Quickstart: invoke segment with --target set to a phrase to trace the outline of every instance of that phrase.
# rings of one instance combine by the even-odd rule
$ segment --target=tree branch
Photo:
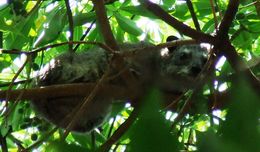
[[[190,37],[198,41],[207,43],[214,44],[215,42],[215,40],[213,36],[197,31],[188,26],[181,22],[177,20],[177,19],[170,15],[166,12],[159,6],[158,5],[147,0],[139,0],[144,7],[148,10],[150,11],[168,24],[170,25],[181,33]]]
[[[197,31],[201,31],[201,29],[197,18],[196,14],[194,10],[194,8],[192,4],[191,0],[186,0],[186,3],[189,9],[193,22]]]
[[[232,67],[236,72],[238,74],[241,76],[245,76],[245,78],[249,81],[251,85],[258,94],[260,94],[260,81],[254,74],[247,65],[244,61],[242,57],[239,56],[235,49],[231,44],[229,41],[223,41],[222,45],[217,46],[216,48],[219,50],[221,50],[219,55],[223,54],[225,56]]]
[[[235,49],[230,42],[228,36],[228,32],[233,20],[234,20],[237,10],[238,12],[239,0],[230,0],[228,6],[228,7],[223,19],[220,24],[219,30],[216,35],[217,41],[216,45],[214,45],[214,49],[220,51],[216,54],[221,55],[223,54],[231,65],[233,69],[238,73],[236,74],[241,74],[246,77],[251,84],[251,85],[260,95],[260,81],[253,73],[248,66],[247,66],[242,57],[239,56]]]
[[[97,16],[97,20],[100,25],[100,30],[103,35],[105,41],[108,46],[114,50],[120,50],[112,33],[108,20],[106,13],[104,4],[103,0],[92,0],[93,2],[95,11]],[[128,68],[121,76],[126,83],[128,88],[132,91],[135,91],[137,86],[136,85],[136,79],[131,72],[130,72]],[[116,54],[115,53],[113,57],[111,60],[111,66],[118,71],[119,71],[124,68],[125,64],[124,59],[123,57]]]
[[[74,28],[72,14],[70,6],[69,0],[65,0],[66,8],[67,15],[69,23],[69,30],[70,34],[69,39],[70,42],[73,41],[74,33]],[[69,46],[69,51],[72,52],[73,50],[73,44],[70,43]]]
[[[8,93],[9,93],[9,100],[15,100],[19,97],[20,100],[37,100],[49,98],[55,98],[71,96],[82,96],[82,99],[83,98],[91,93],[96,84],[94,83],[76,83],[74,84],[67,84],[57,85],[47,86],[39,88],[25,89],[10,90]],[[111,97],[115,99],[116,100],[127,100],[131,99],[131,105],[135,105],[139,103],[135,99],[139,98],[139,94],[136,94],[130,91],[125,88],[119,86],[104,84],[102,84],[102,85],[98,93],[98,94],[103,96],[106,97]],[[165,93],[164,96],[165,102],[165,106],[166,106],[174,100],[178,99],[180,95],[180,94],[169,93]],[[0,101],[2,101],[6,99],[7,90],[3,90],[5,91],[0,91]],[[177,106],[175,106],[168,108],[171,110],[177,111]],[[209,95],[210,97],[209,101],[213,101],[213,95]],[[226,105],[223,103],[221,107],[220,106],[216,107],[220,109]],[[221,94],[220,92],[218,96],[223,97],[222,92]],[[209,106],[209,109],[212,109],[213,104]],[[225,96],[227,96],[229,92],[225,92]],[[225,100],[220,100],[223,101]]]
[[[238,12],[239,0],[230,0],[225,14],[222,21],[221,21],[218,32],[217,31],[217,35],[219,38],[220,36],[222,40],[224,39],[228,39],[228,32],[231,25],[235,17],[237,10]]]
[[[103,34],[103,37],[106,44],[111,48],[115,50],[119,50],[119,48],[116,41],[114,37],[111,29],[109,23],[106,13],[105,7],[104,5],[104,1],[102,0],[92,0],[96,14],[97,18],[97,22],[99,23],[101,34]]]
[[[22,89],[12,90],[8,91],[9,95],[9,100],[15,100],[22,92],[23,94],[20,100],[31,100],[49,98],[72,96],[82,96],[84,97],[90,93],[93,89],[96,84],[94,83],[76,83],[74,84],[68,84],[56,85],[41,87],[42,88]],[[127,96],[131,97],[132,95],[135,96],[134,94],[130,94],[128,91],[121,87],[113,85],[109,85],[103,84],[100,87],[99,94],[101,94],[105,96],[114,97],[117,99],[126,99]],[[0,91],[0,100],[5,100],[7,94],[7,90],[3,90],[5,91]]]
[[[115,144],[129,128],[134,122],[136,120],[138,113],[138,108],[135,108],[131,114],[125,122],[119,126],[119,127],[107,141],[97,150],[100,152],[105,152],[109,150],[113,144]]]
[[[257,13],[259,18],[260,18],[260,0],[256,0],[255,5],[254,3],[256,10]]]

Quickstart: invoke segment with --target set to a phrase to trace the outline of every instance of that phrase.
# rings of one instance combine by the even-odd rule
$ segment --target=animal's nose
[[[193,66],[192,68],[191,66],[191,73],[193,76],[197,76],[201,71],[202,69],[201,68],[197,66]]]

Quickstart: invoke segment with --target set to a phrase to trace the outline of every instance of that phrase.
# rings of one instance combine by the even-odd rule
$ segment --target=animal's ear
[[[179,40],[178,39],[176,36],[170,35],[172,36],[168,36],[166,40],[166,42],[170,42],[175,40]],[[175,52],[173,51],[176,50],[177,46],[172,46],[174,47],[168,47],[169,53]]]

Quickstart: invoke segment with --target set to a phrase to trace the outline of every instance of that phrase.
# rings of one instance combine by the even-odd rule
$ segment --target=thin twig
[[[96,102],[92,99],[95,97],[99,90],[101,86],[109,74],[110,72],[109,66],[108,68],[103,75],[98,81],[93,89],[89,95],[85,97],[83,101],[84,101],[82,105],[80,106],[78,110],[72,118],[72,119],[68,125],[67,126],[64,133],[63,137],[64,139],[66,138],[68,134],[75,125],[79,120],[80,119],[87,108],[91,103],[92,102]]]
[[[243,6],[239,7],[240,11],[242,9],[247,9],[249,7],[254,6],[258,3],[260,2],[259,0],[255,0],[255,1]]]
[[[42,138],[38,140],[38,141],[34,143],[30,146],[25,149],[26,151],[30,151],[36,148],[41,145],[44,141],[48,140],[51,136],[52,135],[58,130],[58,127],[53,128],[50,132],[49,132],[43,136],[42,137]]]
[[[159,6],[158,5],[147,0],[139,0],[144,7],[151,12],[167,23],[173,27],[181,33],[190,37],[198,41],[207,43],[214,44],[215,42],[215,40],[213,36],[195,30],[181,22],[172,16],[170,15]]]
[[[35,49],[31,51],[23,51],[14,49],[8,50],[0,49],[0,53],[3,52],[1,53],[10,54],[24,54],[28,55],[29,54],[33,54],[46,50],[50,48],[52,48],[68,44],[82,44],[97,45],[105,50],[106,50],[111,53],[115,52],[114,51],[114,50],[110,48],[106,45],[102,43],[98,42],[94,42],[88,41],[90,42],[82,41],[73,41],[71,42],[64,42],[48,45],[45,46],[37,49]]]
[[[178,122],[183,118],[188,111],[191,105],[192,101],[194,98],[194,97],[198,92],[196,90],[191,94],[193,95],[191,95],[186,99],[184,104],[181,109],[174,121],[170,128],[172,128],[169,130],[173,130]]]
[[[185,93],[182,93],[180,96],[173,100],[170,104],[166,105],[167,106],[163,109],[167,110],[171,109],[175,107],[176,107],[176,106],[183,97],[184,97]]]
[[[245,76],[249,81],[252,87],[259,93],[260,89],[260,81],[254,74],[246,64],[243,58],[239,56],[234,47],[230,42],[228,38],[228,32],[231,25],[235,17],[237,10],[238,12],[239,0],[230,0],[228,6],[227,10],[221,23],[220,24],[219,30],[216,35],[217,41],[216,45],[214,45],[214,49],[220,51],[216,53],[219,56],[224,55],[227,59],[227,60],[231,65],[234,70],[239,74],[241,74]]]
[[[73,41],[74,33],[74,26],[73,21],[72,14],[70,6],[69,0],[64,0],[66,5],[67,15],[69,23],[69,30],[70,34],[69,37],[69,41],[71,42]],[[69,51],[72,52],[73,52],[73,44],[69,43]]]
[[[24,150],[25,149],[23,145],[22,146],[23,142],[18,139],[11,134],[10,135],[9,133],[8,138],[14,142],[18,147],[20,149]]]
[[[6,119],[7,118],[12,109],[10,110],[8,107],[8,102],[10,98],[10,93],[12,89],[13,85],[13,84],[26,65],[28,63],[29,59],[28,56],[23,64],[15,74],[11,81],[11,82],[6,92],[5,100],[7,101],[5,107],[6,105],[6,109],[7,109],[4,115],[5,115]],[[18,97],[21,97],[22,93],[23,95],[23,90],[21,93],[21,94],[18,95]]]
[[[218,22],[215,9],[213,0],[210,0],[210,4],[213,16],[214,20],[215,28],[216,32],[218,28]]]
[[[93,26],[96,21],[95,19],[90,25],[86,31],[85,32],[80,39],[80,41],[83,41],[90,31],[91,30]],[[74,47],[73,52],[77,52],[76,51],[80,45],[81,44],[78,44]]]
[[[17,81],[13,82],[13,85],[23,84],[27,82],[31,82],[33,80],[31,79],[27,80],[25,80]],[[5,87],[10,86],[11,82],[7,82],[7,83],[0,84],[0,87]]]
[[[114,50],[119,51],[120,49],[113,35],[107,16],[103,0],[92,0],[96,14],[98,23],[99,23],[100,30],[107,45]],[[136,79],[131,72],[127,68],[126,72],[122,73],[122,78],[126,84],[128,88],[132,91],[135,91],[136,85]],[[112,62],[111,67],[119,71],[124,68],[125,64],[124,58],[123,57],[116,54],[115,53],[112,59],[114,61]]]
[[[108,139],[106,141],[98,150],[98,152],[106,152],[110,149],[112,145],[116,143],[129,128],[134,122],[136,119],[138,115],[139,108],[137,107],[136,107],[128,118],[124,123],[120,125],[118,129],[114,132],[112,136]]]
[[[194,10],[194,8],[192,4],[191,0],[186,0],[186,3],[189,9],[193,22],[197,31],[201,31],[201,29],[197,18],[196,14]]]

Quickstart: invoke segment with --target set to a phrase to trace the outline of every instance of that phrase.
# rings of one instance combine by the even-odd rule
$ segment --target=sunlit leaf
[[[114,14],[117,20],[119,26],[125,31],[136,36],[138,36],[142,34],[142,30],[136,26],[135,22],[134,22],[131,20],[125,17],[124,17],[118,13],[116,13]]]

